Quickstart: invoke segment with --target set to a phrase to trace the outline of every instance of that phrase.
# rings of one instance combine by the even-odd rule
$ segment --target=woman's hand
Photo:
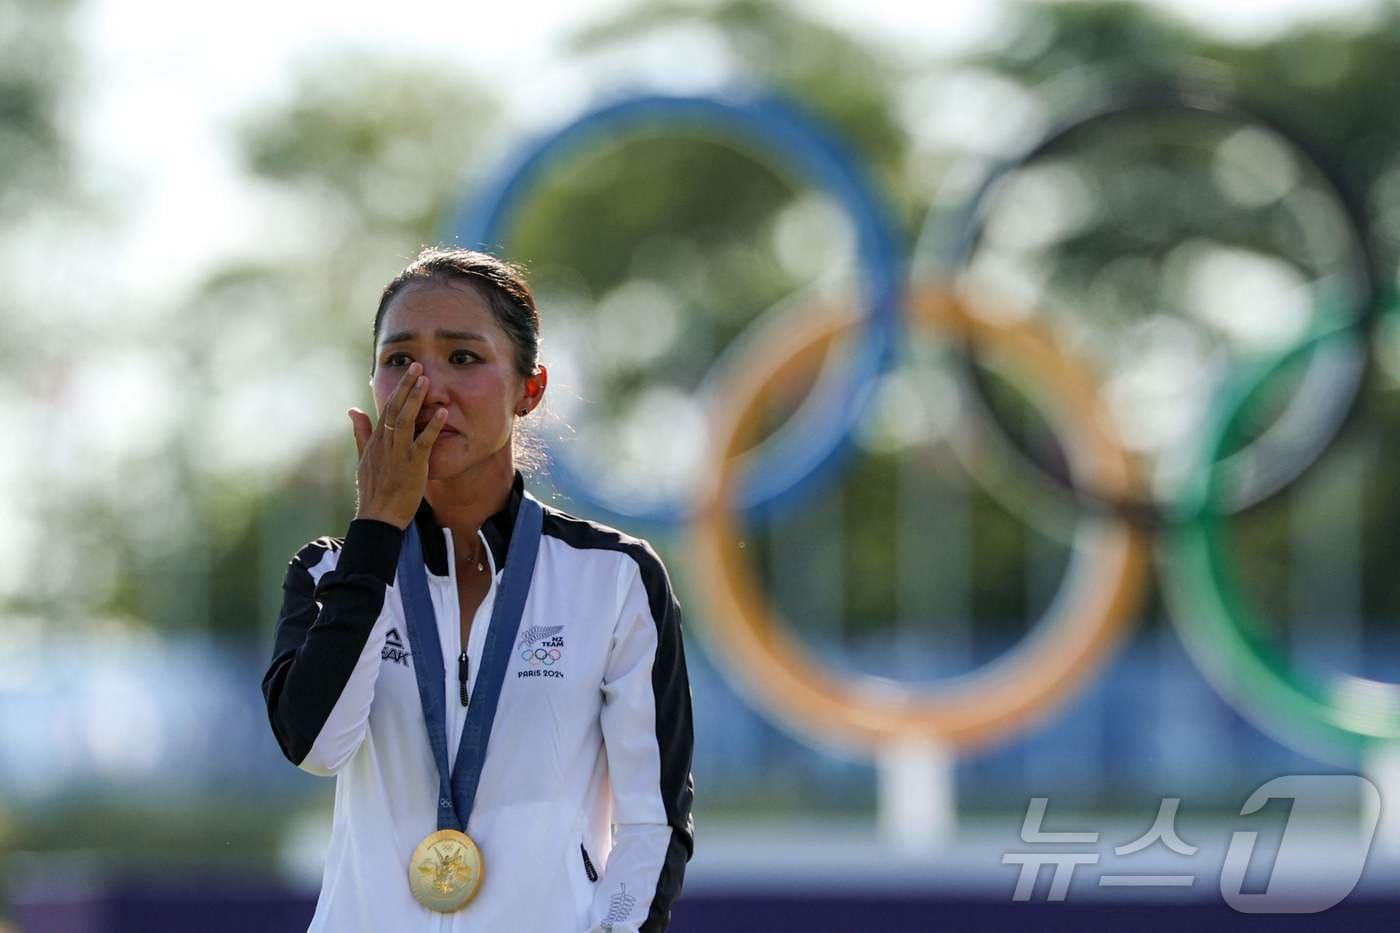
[[[419,363],[413,362],[387,400],[376,427],[366,413],[354,408],[347,411],[352,423],[359,459],[357,478],[357,518],[375,519],[406,529],[416,513],[425,491],[429,454],[446,420],[446,409],[439,409],[416,438],[414,434],[417,416],[427,389],[427,380]]]

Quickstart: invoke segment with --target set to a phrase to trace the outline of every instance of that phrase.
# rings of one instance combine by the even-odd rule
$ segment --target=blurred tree
[[[631,276],[651,279],[674,286],[687,324],[666,357],[620,361],[610,372],[594,373],[601,409],[615,416],[654,404],[637,386],[668,381],[690,391],[723,348],[765,311],[818,282],[831,287],[834,252],[815,237],[812,265],[794,264],[781,251],[783,214],[809,232],[831,219],[797,212],[802,192],[785,183],[781,166],[760,165],[745,154],[676,136],[611,146],[559,173],[542,189],[515,229],[509,249],[532,260],[547,275],[555,264],[568,269],[565,288],[587,283],[582,302],[586,314]],[[587,56],[673,42],[679,56],[684,43],[715,42],[741,81],[777,88],[828,121],[866,165],[907,233],[923,219],[919,179],[927,174],[911,144],[913,121],[923,118],[909,107],[905,90],[919,70],[903,56],[873,40],[841,32],[788,4],[745,0],[713,2],[655,2],[641,4],[581,32],[572,47]],[[914,453],[866,450],[830,494],[841,497],[844,632],[856,638],[885,631],[900,615],[896,566],[920,563],[921,555],[898,555],[898,466]],[[1020,632],[1038,597],[1020,584],[1030,573],[1034,535],[1022,520],[997,506],[973,485],[974,533],[968,543],[975,580],[970,604],[980,622],[1003,634]],[[759,554],[771,554],[770,540],[799,552],[784,562],[787,571],[804,580],[831,573],[822,549],[805,547],[800,539],[785,540],[780,526],[755,529]],[[588,229],[589,236],[559,237],[558,230]],[[609,218],[604,226],[590,223],[598,215]]]
[[[72,146],[67,110],[75,63],[71,33],[72,3],[67,0],[10,0],[0,11],[0,243],[5,244],[0,265],[12,283],[25,273],[17,246],[32,226],[36,212],[72,198],[70,168]],[[43,382],[34,385],[40,372],[30,364],[42,344],[30,338],[43,324],[17,288],[0,291],[0,321],[4,321],[5,339],[0,344],[0,398],[10,410],[22,411],[49,387]],[[0,589],[0,614],[25,612],[35,608],[36,598],[22,580],[14,590]],[[13,825],[13,813],[0,799],[0,868],[11,877],[7,854],[21,837]],[[24,482],[16,465],[29,465],[33,451],[17,449],[13,436],[7,438],[0,475],[16,483]],[[0,928],[9,930],[8,892],[0,885]]]
[[[71,141],[69,137],[67,92],[72,82],[74,57],[69,23],[74,5],[70,0],[9,0],[0,21],[0,171],[0,222],[11,222],[17,217],[50,201],[69,179]]]
[[[74,4],[71,0],[10,0],[0,11],[0,244],[0,270],[17,285],[0,293],[0,319],[6,320],[7,340],[0,344],[0,359],[7,360],[22,343],[32,352],[41,317],[28,313],[23,287],[31,276],[25,264],[31,256],[23,250],[24,239],[48,214],[77,199],[73,185],[72,92],[82,76],[71,33],[71,20]],[[28,382],[17,366],[6,366],[7,375],[0,375],[0,387],[19,395]]]
[[[79,620],[109,612],[142,618],[171,631],[200,626],[246,645],[268,639],[284,562],[301,541],[342,528],[353,503],[353,445],[338,407],[345,398],[365,407],[371,319],[381,285],[423,244],[439,240],[486,139],[503,131],[496,100],[453,73],[352,56],[323,62],[305,72],[284,100],[248,116],[237,136],[250,196],[264,209],[267,248],[212,270],[160,325],[160,345],[174,348],[182,381],[176,447],[93,469],[123,480],[86,490],[52,489],[60,510],[45,527],[73,560],[51,562],[52,581],[26,581],[27,594],[64,591]],[[546,340],[572,314],[589,340],[581,349],[620,357],[597,404],[610,416],[624,411],[641,383],[665,380],[691,393],[714,358],[757,316],[827,272],[809,258],[840,255],[831,220],[781,168],[706,140],[654,136],[610,147],[549,178],[509,235],[508,252],[530,261],[546,307]],[[1400,8],[1389,4],[1373,29],[1313,28],[1248,48],[1214,41],[1143,7],[1117,3],[1036,4],[1020,7],[1000,41],[957,62],[923,62],[935,81],[960,69],[986,70],[1055,106],[1106,83],[1170,80],[1201,73],[1280,113],[1329,152],[1374,210],[1388,280],[1400,241],[1400,125],[1388,97],[1400,66]],[[749,0],[697,4],[666,1],[637,6],[579,33],[568,52],[582,58],[701,35],[717,44],[733,77],[780,88],[829,121],[870,165],[907,231],[919,217],[920,159],[949,156],[915,152],[909,141],[921,120],[904,96],[923,68],[785,5]],[[67,3],[11,0],[0,40],[0,238],[64,187],[70,150],[65,117]],[[901,509],[894,466],[905,453],[870,453],[841,480],[847,613],[858,633],[877,631],[896,614],[892,517]],[[1036,603],[1026,584],[1046,553],[1020,520],[980,495],[972,504],[975,615],[996,634],[1018,633]],[[1400,518],[1400,499],[1380,471],[1367,491],[1366,610],[1390,618],[1400,612],[1400,576],[1390,572],[1387,543]],[[670,293],[680,324],[664,352],[630,364],[627,355],[655,324],[656,290],[621,331],[589,329],[592,314],[642,279]],[[1247,574],[1269,608],[1286,598],[1280,554],[1296,518],[1281,506],[1241,529]],[[1129,227],[1084,230],[1076,288],[1135,243]],[[1377,463],[1400,459],[1400,396],[1391,391],[1369,409],[1383,428]],[[1189,210],[1192,203],[1153,197],[1124,212],[1149,219]],[[12,307],[0,301],[6,321],[43,320],[42,309]],[[791,564],[800,587],[821,569]],[[1010,119],[995,111],[976,115],[986,125]],[[43,611],[38,601],[6,607]],[[1346,518],[1317,513],[1319,524]]]
[[[757,86],[775,88],[787,93],[831,122],[870,167],[885,191],[912,220],[920,207],[907,199],[907,185],[902,181],[909,138],[896,110],[899,83],[910,74],[908,65],[898,56],[872,40],[851,35],[805,13],[791,3],[756,0],[657,0],[641,3],[579,31],[570,46],[576,54],[587,55],[669,33],[679,41],[707,36],[717,37],[732,64],[734,79]]]
[[[964,64],[1014,79],[1060,119],[1107,92],[1168,84],[1216,90],[1279,122],[1313,147],[1369,212],[1383,287],[1394,282],[1400,235],[1400,116],[1389,102],[1400,73],[1400,4],[1383,3],[1370,21],[1312,25],[1266,41],[1241,45],[1205,36],[1161,13],[1133,3],[1072,2],[1022,5],[1005,40],[968,58]],[[1161,286],[1141,265],[1118,265],[1138,278],[1133,282],[1103,274],[1115,259],[1151,253],[1145,234],[1157,228],[1175,243],[1184,233],[1250,249],[1270,249],[1297,257],[1316,274],[1329,271],[1325,257],[1340,242],[1335,224],[1328,239],[1310,241],[1298,218],[1318,220],[1316,201],[1291,219],[1279,215],[1277,203],[1221,212],[1219,192],[1209,184],[1185,186],[1166,183],[1159,177],[1099,194],[1098,216],[1058,244],[1057,280],[1061,293],[1076,296],[1079,319],[1100,322],[1134,302],[1153,311],[1151,288]],[[1236,524],[1245,583],[1268,619],[1287,619],[1291,590],[1282,584],[1294,524],[1305,522],[1324,538],[1355,518],[1345,510],[1309,508],[1303,518],[1295,510],[1301,494],[1316,496],[1305,484]],[[1384,480],[1384,465],[1400,456],[1400,405],[1392,364],[1371,383],[1352,433],[1367,444],[1337,443],[1328,458],[1345,458],[1360,445],[1370,453],[1363,538],[1372,545],[1389,539],[1400,524],[1400,499]],[[1384,547],[1367,546],[1362,571],[1365,616],[1383,623],[1400,617],[1400,587]],[[1095,178],[1131,175],[1133,164],[1118,153],[1075,152]],[[1391,334],[1381,352],[1394,360]],[[1112,206],[1113,193],[1125,198],[1122,208]],[[1119,168],[1093,158],[1121,160]],[[1318,222],[1311,235],[1329,228]]]
[[[203,583],[188,577],[175,588],[168,565],[144,566],[137,598],[144,616],[165,627],[187,627],[191,618],[206,618],[209,631],[225,636],[270,638],[286,561],[305,539],[341,530],[354,505],[353,445],[349,425],[337,405],[367,408],[371,326],[379,292],[394,273],[425,244],[435,242],[480,140],[495,124],[496,102],[456,73],[358,55],[322,60],[300,74],[283,101],[245,116],[235,140],[252,195],[265,211],[268,248],[210,271],[170,323],[192,385],[173,403],[182,407],[181,421],[188,426],[177,453],[193,519],[166,547],[193,562]]]
[[[780,255],[776,225],[805,188],[785,165],[749,153],[744,146],[698,140],[684,133],[605,147],[591,158],[580,159],[541,190],[519,224],[511,247],[581,275],[593,295],[602,296],[633,275],[686,285],[681,300],[692,315],[719,327],[708,345],[722,348],[759,313],[802,285],[813,269]],[[908,219],[915,209],[901,176],[909,143],[896,113],[896,94],[904,69],[878,45],[842,33],[784,3],[732,0],[700,4],[668,1],[641,4],[579,32],[570,47],[578,56],[618,55],[649,42],[667,43],[681,56],[688,44],[711,39],[723,48],[729,83],[777,90],[833,125],[851,152],[868,167],[879,192]],[[591,224],[589,237],[552,237],[551,231],[582,229],[586,218],[608,217],[608,224]]]
[[[308,70],[285,101],[247,118],[238,136],[254,195],[267,204],[269,252],[211,271],[174,322],[185,364],[201,381],[188,398],[184,476],[199,490],[188,535],[211,543],[204,565],[217,569],[218,592],[197,598],[221,633],[265,632],[271,595],[264,591],[308,526],[348,513],[353,488],[348,437],[337,419],[287,414],[285,401],[362,393],[373,301],[384,281],[422,244],[439,239],[486,138],[500,129],[495,102],[451,74],[363,59],[338,59]],[[782,169],[710,140],[655,135],[608,146],[547,178],[508,235],[506,252],[528,261],[547,308],[547,340],[574,319],[599,356],[615,356],[593,403],[610,418],[636,409],[642,384],[663,383],[691,393],[715,358],[756,316],[822,275],[793,257],[784,237],[824,257],[836,254],[820,235],[830,215],[803,212],[805,192]],[[1070,73],[1081,88],[1207,74],[1288,115],[1343,162],[1357,187],[1383,192],[1391,182],[1395,134],[1381,105],[1397,32],[1393,10],[1376,31],[1312,30],[1246,49],[1222,44],[1145,9],[1124,3],[1032,4],[1020,10],[1004,38],[958,62],[926,63],[940,75],[964,68],[989,70],[1062,102]],[[831,122],[871,167],[908,231],[917,217],[918,154],[909,145],[912,114],[901,96],[921,70],[876,44],[854,38],[784,4],[726,0],[707,4],[664,2],[641,4],[581,31],[568,46],[575,57],[619,55],[648,42],[717,41],[732,77],[779,87]],[[1027,576],[1029,531],[979,497],[974,542],[978,615],[1021,626],[1031,597],[1005,582]],[[844,486],[850,559],[865,569],[893,566],[889,492],[895,455],[884,453],[847,475]],[[590,327],[597,312],[639,281],[659,285],[680,321],[664,352],[629,361],[611,329]],[[847,583],[852,618],[875,621],[895,614],[894,587],[877,573],[857,573]],[[1086,231],[1082,243],[1083,276],[1113,258],[1126,240],[1113,228]],[[172,626],[189,617],[184,603],[155,614]],[[644,333],[652,304],[624,322]],[[111,596],[118,608],[138,603],[125,586]],[[166,546],[181,551],[190,540],[177,534]],[[1348,145],[1356,133],[1369,134],[1360,149]],[[1143,215],[1168,210],[1148,203]]]
[[[1392,273],[1400,228],[1394,202],[1396,154],[1400,146],[1400,119],[1386,103],[1400,65],[1400,4],[1384,4],[1376,22],[1347,27],[1317,25],[1256,45],[1236,45],[1209,38],[1152,9],[1137,4],[1072,2],[1027,5],[1018,13],[1016,32],[992,49],[970,56],[963,64],[1010,77],[1038,96],[1057,121],[1078,113],[1090,102],[1127,90],[1168,86],[1217,92],[1275,120],[1320,153],[1329,169],[1372,210],[1377,240],[1385,249],[1383,276]],[[1191,193],[1168,187],[1140,193],[1139,216],[1150,216],[1156,211],[1201,214],[1215,225],[1215,236],[1231,236],[1230,225],[1246,230],[1259,219],[1243,211],[1226,218],[1206,203],[1220,196],[1209,189]],[[1113,255],[1113,242],[1100,239],[1087,244],[1086,253],[1101,265]],[[1255,240],[1271,232],[1254,228]],[[1172,208],[1184,195],[1188,204]],[[1095,227],[1085,235],[1105,233]]]
[[[432,69],[350,57],[323,62],[302,75],[284,105],[248,116],[240,135],[244,161],[256,179],[275,185],[302,226],[298,246],[305,254],[261,268],[277,270],[278,289],[290,286],[303,305],[317,312],[301,319],[308,333],[367,351],[363,338],[369,331],[379,291],[404,258],[437,239],[483,137],[489,136],[496,120],[496,101],[460,76]],[[213,276],[205,288],[216,294],[227,285],[242,288],[256,268]],[[326,317],[337,326],[327,332]]]
[[[315,356],[317,373],[335,372],[335,386],[354,385],[368,369],[368,330],[379,288],[419,245],[438,239],[461,194],[458,184],[494,125],[494,104],[439,74],[360,61],[332,61],[306,74],[286,103],[248,118],[239,134],[246,165],[276,208],[269,231],[297,230],[288,254],[217,269],[208,276],[179,319],[190,368],[205,380],[205,391],[191,394],[203,408],[246,395],[265,424],[287,421],[272,384],[303,400],[314,387],[296,376]],[[759,312],[796,288],[808,271],[796,275],[776,258],[774,222],[800,193],[777,167],[735,150],[687,138],[651,137],[617,147],[550,178],[532,200],[504,251],[532,265],[532,281],[545,301],[547,340],[571,312],[566,302],[549,303],[562,268],[583,285],[587,308],[638,278],[676,288],[686,332],[672,355],[623,374],[614,389],[665,378],[695,385],[717,352]],[[204,485],[202,525],[220,531],[211,537],[218,592],[207,604],[214,630],[231,633],[269,624],[270,596],[253,605],[281,565],[312,523],[317,533],[337,531],[326,512],[347,512],[354,495],[348,436],[312,431],[305,440],[292,439],[294,460],[286,462],[288,438],[275,434],[282,463],[221,454],[233,419],[214,416],[202,420],[218,427],[192,445],[190,474]],[[868,48],[782,6],[742,2],[722,4],[705,21],[718,26],[756,82],[779,84],[837,123],[852,145],[886,180],[899,174],[905,142],[892,109],[896,70]],[[579,57],[642,40],[654,28],[697,16],[694,7],[642,7],[585,31],[570,46]],[[239,347],[244,367],[227,366],[228,346]],[[267,438],[248,435],[236,443],[257,448]],[[290,537],[267,542],[269,526]]]
[[[288,101],[248,119],[240,136],[247,166],[275,208],[268,231],[295,231],[285,255],[253,260],[212,272],[180,320],[190,338],[192,370],[209,374],[206,399],[244,399],[243,409],[272,419],[267,382],[302,398],[313,386],[295,376],[314,354],[317,374],[339,373],[335,386],[359,382],[374,295],[417,245],[437,240],[461,193],[458,184],[495,123],[493,103],[439,73],[341,59],[304,74]],[[506,236],[505,252],[528,262],[546,308],[547,343],[562,330],[586,334],[588,356],[601,359],[589,401],[603,416],[580,430],[606,438],[602,423],[653,404],[641,386],[669,385],[691,393],[717,355],[758,315],[821,273],[784,253],[783,230],[819,227],[827,215],[801,213],[804,190],[783,168],[712,140],[655,134],[604,146],[548,176]],[[1335,127],[1348,107],[1317,104],[1333,131],[1314,131],[1296,101],[1328,94],[1345,101],[1357,69],[1331,69],[1331,84],[1280,63],[1314,59],[1319,42],[1329,59],[1380,61],[1393,33],[1311,31],[1249,49],[1217,43],[1159,14],[1131,4],[1066,3],[1028,5],[1003,40],[960,61],[932,63],[938,72],[980,68],[1011,78],[1059,108],[1104,86],[1175,80],[1189,74],[1240,87],[1268,108],[1286,113],[1326,148],[1347,149]],[[879,45],[844,34],[785,4],[725,0],[716,3],[646,2],[593,25],[575,35],[568,50],[580,58],[620,56],[651,43],[717,42],[732,76],[783,90],[830,122],[869,165],[908,230],[917,218],[916,162],[901,94],[919,70]],[[224,530],[210,565],[228,569],[211,604],[216,630],[234,632],[267,615],[268,599],[254,613],[249,602],[286,554],[255,554],[272,514],[293,546],[298,524],[285,516],[348,509],[353,484],[345,436],[309,430],[290,463],[205,455],[227,441],[206,437],[193,472],[219,492],[206,498],[206,521]],[[1028,577],[1030,531],[980,495],[974,505],[975,605],[979,619],[1016,631],[1030,610],[1031,594],[1005,582]],[[893,567],[889,501],[895,456],[885,452],[845,477],[847,553],[855,568]],[[631,358],[614,347],[620,332],[598,324],[599,309],[614,308],[638,281],[659,286],[641,316],[620,317],[631,328],[648,329],[648,314],[669,301],[679,322],[663,352]],[[885,574],[855,573],[847,580],[848,609],[859,631],[896,614],[894,588]],[[1132,242],[1120,228],[1101,225],[1084,229],[1070,289],[1080,287]],[[206,358],[219,344],[241,347],[250,372]],[[1123,216],[1192,211],[1189,203],[1139,204]],[[1369,177],[1383,177],[1388,142],[1375,141]],[[836,256],[817,234],[813,254]],[[227,334],[222,340],[192,340],[194,334]]]
[[[5,331],[0,347],[0,404],[15,420],[7,423],[7,450],[0,457],[0,482],[24,493],[6,495],[7,506],[0,507],[0,527],[20,532],[11,544],[18,549],[32,540],[31,529],[51,517],[41,513],[45,498],[31,491],[40,478],[38,451],[29,449],[25,418],[41,412],[60,395],[67,375],[64,361],[52,357],[70,335],[58,335],[47,322],[54,316],[45,301],[63,300],[44,288],[52,279],[52,266],[36,269],[36,257],[50,241],[68,242],[66,222],[74,213],[94,214],[95,205],[80,189],[75,176],[74,105],[85,75],[73,34],[74,1],[68,0],[12,0],[0,8],[0,271],[8,285],[0,294],[0,317]],[[36,611],[52,603],[26,572],[31,550],[19,551],[14,564],[20,573],[0,583],[0,608],[18,612]]]
[[[662,130],[604,144],[553,173],[540,185],[508,236],[506,251],[531,262],[543,293],[552,300],[550,326],[590,336],[577,368],[589,401],[576,424],[579,447],[602,450],[586,462],[601,475],[634,458],[661,461],[657,447],[682,446],[695,430],[689,421],[655,424],[653,413],[674,397],[692,398],[726,348],[759,317],[809,290],[853,285],[857,280],[849,231],[833,202],[780,162],[718,137]],[[683,62],[699,47],[724,66],[697,83],[774,89],[831,126],[866,170],[898,227],[909,232],[920,209],[908,172],[910,143],[899,113],[901,84],[910,73],[905,61],[874,40],[845,33],[790,4],[748,0],[693,3],[664,0],[636,5],[579,32],[569,47],[584,60],[656,59]],[[865,483],[857,472],[846,477],[838,492],[849,500],[848,549],[871,563],[891,567],[892,547],[880,484]],[[865,616],[892,615],[889,580],[851,574],[854,629],[866,628]],[[671,332],[661,351],[630,355],[595,344],[624,343],[628,326]],[[633,313],[621,314],[638,280],[653,286]],[[612,428],[612,424],[655,425],[648,431]]]

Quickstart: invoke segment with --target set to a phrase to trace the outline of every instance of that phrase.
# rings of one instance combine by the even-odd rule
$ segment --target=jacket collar
[[[491,551],[497,573],[504,567],[512,533],[519,507],[524,494],[524,483],[522,474],[516,470],[509,494],[503,508],[489,517],[482,526],[482,532]],[[426,567],[431,574],[444,577],[449,575],[446,538],[442,528],[437,522],[426,499],[420,503],[414,520],[417,525],[422,543]]]

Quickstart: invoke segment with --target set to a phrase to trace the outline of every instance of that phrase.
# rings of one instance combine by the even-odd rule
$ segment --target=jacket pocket
[[[597,882],[598,878],[598,874],[591,860],[584,844],[580,841],[579,849],[581,854],[583,866],[587,877],[590,882]]]
[[[595,891],[595,881],[598,873],[583,843],[583,833],[574,837],[572,844],[566,850],[564,854],[566,863],[568,888],[572,895],[577,917],[581,925],[578,929],[587,929]]]

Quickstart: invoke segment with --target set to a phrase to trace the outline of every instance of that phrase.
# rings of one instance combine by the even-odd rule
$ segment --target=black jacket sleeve
[[[386,588],[393,585],[403,532],[391,524],[369,519],[353,520],[344,539],[321,538],[301,548],[288,565],[271,663],[261,684],[273,733],[287,759],[310,773],[326,776],[336,773],[355,752],[363,738],[373,693],[379,650],[370,637],[384,604]],[[314,577],[324,561],[333,561],[333,568]]]

